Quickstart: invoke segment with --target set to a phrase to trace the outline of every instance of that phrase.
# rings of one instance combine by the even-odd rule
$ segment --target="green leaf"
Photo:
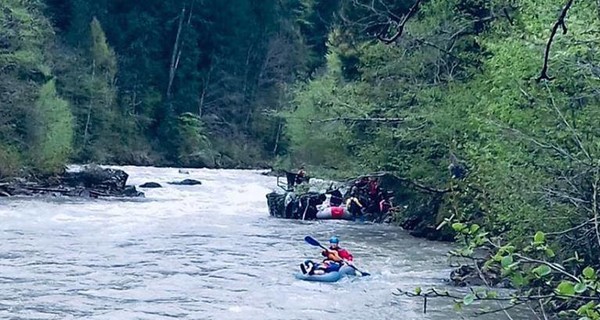
[[[416,289],[415,287],[415,293],[416,295],[420,295],[422,291],[421,287],[417,287]]]
[[[582,273],[586,279],[593,279],[595,275],[595,270],[589,266],[585,268]]]
[[[480,228],[481,227],[477,224],[472,224],[474,225],[471,225],[470,229],[470,233],[473,234],[477,232]]]
[[[583,305],[578,309],[576,310],[577,314],[582,316],[587,314],[589,311],[593,311],[593,310],[596,306],[595,302],[591,301]]]
[[[457,222],[452,224],[452,227],[454,231],[458,232],[462,231],[465,227],[463,223],[459,223]]]
[[[579,282],[574,287],[574,291],[579,294],[580,294],[586,291],[587,290],[587,286],[583,283]]]
[[[475,299],[475,296],[472,294],[467,294],[463,299],[463,304],[465,305],[469,305],[473,303]]]
[[[508,255],[504,257],[503,257],[501,261],[501,264],[503,268],[509,268],[509,267],[513,262],[513,260],[512,255]]]
[[[546,256],[550,258],[555,257],[555,254],[553,250],[549,248],[546,248],[545,250]]]
[[[574,295],[575,293],[575,288],[573,283],[565,280],[560,283],[557,287],[556,291],[559,295],[570,296]]]
[[[569,315],[569,313],[563,310],[558,313],[559,317],[568,317]]]
[[[551,273],[551,269],[546,265],[540,265],[532,270],[538,277],[542,277],[547,275]]]
[[[494,299],[498,297],[498,295],[496,291],[488,291],[486,295],[486,297],[490,299]]]
[[[538,244],[540,244],[544,243],[545,239],[545,234],[543,232],[539,231],[534,235],[534,242]]]
[[[511,276],[511,280],[512,284],[516,287],[521,287],[525,285],[525,280],[522,274],[523,273],[518,272],[516,273],[515,273]]]

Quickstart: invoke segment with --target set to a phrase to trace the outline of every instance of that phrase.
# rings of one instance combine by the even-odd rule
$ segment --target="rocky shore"
[[[0,197],[19,196],[33,196],[37,195],[56,196],[89,197],[89,198],[110,197],[144,197],[144,193],[137,190],[135,186],[127,185],[128,174],[122,170],[104,168],[94,165],[88,165],[77,171],[68,171],[59,175],[41,178],[33,176],[13,178],[6,179],[0,182]]]

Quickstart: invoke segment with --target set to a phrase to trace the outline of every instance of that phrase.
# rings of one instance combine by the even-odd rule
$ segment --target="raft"
[[[348,211],[345,207],[329,207],[319,210],[316,214],[316,219],[337,219],[350,220],[354,220],[354,218],[353,214]]]
[[[343,264],[339,271],[329,272],[324,274],[316,275],[310,275],[299,272],[295,274],[296,279],[307,281],[324,282],[335,282],[339,280],[344,276],[356,275],[356,271],[353,268]]]

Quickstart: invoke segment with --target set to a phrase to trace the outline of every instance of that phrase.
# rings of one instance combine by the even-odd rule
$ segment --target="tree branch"
[[[341,117],[334,117],[336,118],[331,118],[319,120],[309,120],[308,122],[312,124],[313,123],[333,122],[337,121],[352,122],[383,122],[394,123],[403,122],[406,120],[403,118],[363,118]]]
[[[396,27],[397,31],[394,35],[388,38],[384,37],[384,33],[389,30],[390,23],[388,23],[387,27],[382,30],[377,36],[377,40],[378,39],[386,44],[389,44],[397,40],[402,34],[404,30],[405,24],[407,23],[408,19],[412,17],[416,13],[418,9],[420,4],[423,0],[417,0],[414,4],[409,10],[409,11],[398,24]]]
[[[557,32],[559,27],[562,27],[563,34],[567,34],[567,28],[565,23],[565,19],[568,12],[574,0],[568,0],[559,17],[552,29],[550,37],[547,43],[544,55],[544,60],[543,65],[540,76],[537,79],[538,82],[542,80],[546,80],[550,81],[554,79],[554,77],[549,77],[547,73],[548,71],[548,63],[551,45]]]
[[[517,257],[526,262],[535,263],[545,265],[549,267],[549,268],[558,272],[569,278],[570,278],[576,282],[579,282],[579,278],[576,276],[566,271],[563,266],[558,264],[552,263],[542,260],[527,257],[520,254],[515,253],[513,254],[516,258]]]
[[[597,202],[598,194],[598,183],[600,179],[598,172],[596,171],[593,184],[592,185],[593,189],[592,208],[594,216],[594,227],[597,241],[599,246],[600,246],[600,233],[598,215],[598,200]]]

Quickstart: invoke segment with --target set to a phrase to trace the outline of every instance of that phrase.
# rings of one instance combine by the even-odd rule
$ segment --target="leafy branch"
[[[453,222],[452,227],[464,242],[464,248],[450,253],[456,256],[463,257],[472,257],[475,248],[485,248],[494,251],[484,260],[473,258],[478,271],[483,280],[483,273],[479,267],[489,270],[500,270],[502,278],[510,279],[511,286],[518,290],[509,295],[501,295],[485,281],[487,288],[470,288],[469,294],[451,293],[446,290],[442,291],[434,288],[424,291],[419,287],[412,291],[407,291],[400,289],[394,294],[412,297],[422,297],[424,302],[423,312],[427,312],[427,298],[446,298],[453,299],[457,308],[471,305],[476,301],[486,301],[509,302],[507,306],[501,305],[496,309],[476,312],[480,314],[503,312],[510,318],[506,311],[518,306],[527,305],[533,309],[539,309],[547,320],[545,309],[549,308],[564,315],[576,315],[587,319],[596,320],[600,319],[600,281],[597,271],[590,266],[582,266],[583,260],[576,255],[561,262],[553,261],[557,259],[555,253],[551,250],[543,232],[537,232],[529,245],[523,248],[518,248],[510,244],[500,245],[488,237],[488,233],[476,224],[468,225],[458,222]],[[575,263],[575,268],[566,266]]]

